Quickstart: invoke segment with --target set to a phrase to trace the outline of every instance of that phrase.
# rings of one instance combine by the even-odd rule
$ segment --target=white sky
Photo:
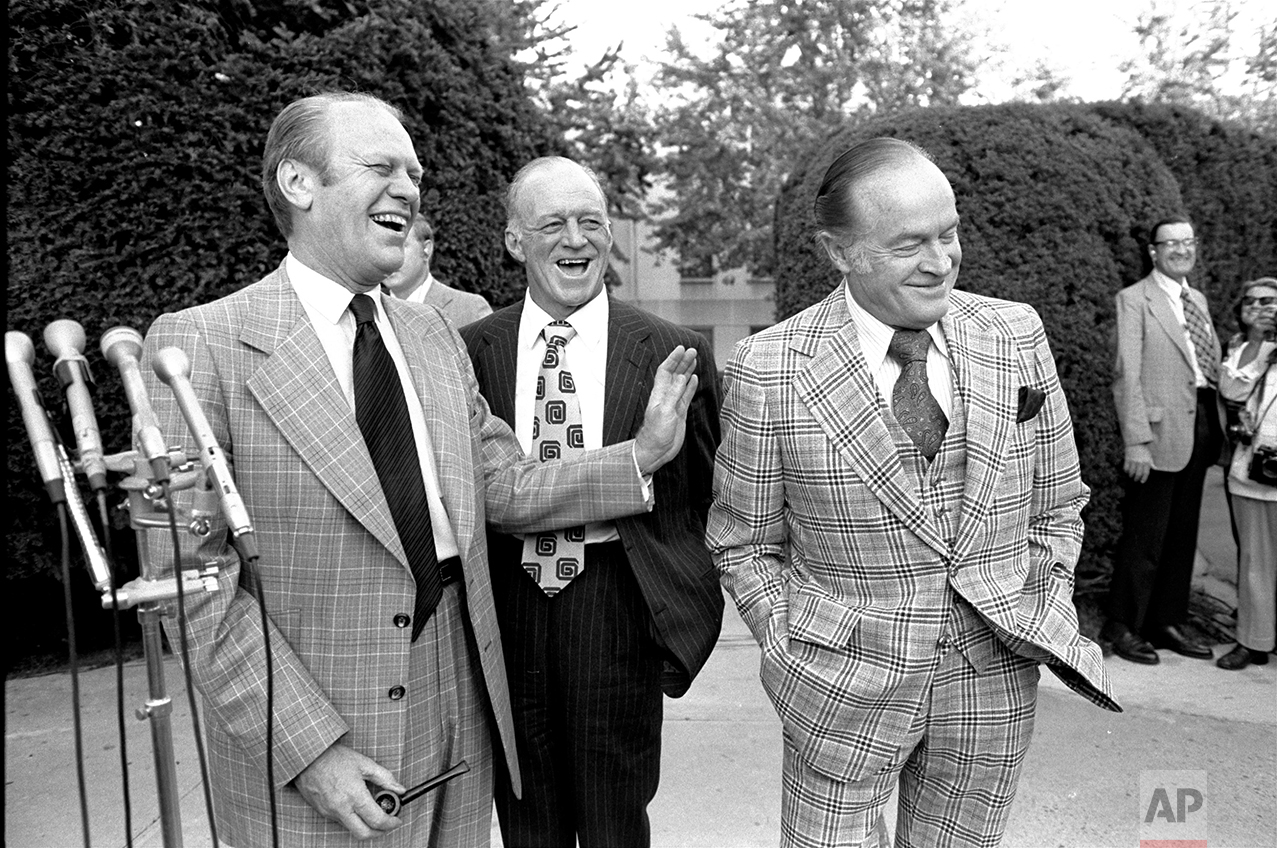
[[[1072,81],[1066,94],[1089,101],[1119,97],[1124,76],[1116,68],[1122,60],[1138,56],[1139,46],[1132,28],[1140,13],[1150,7],[1150,0],[1067,0],[1061,3],[1038,0],[966,0],[966,9],[989,30],[990,41],[1007,45],[1009,66],[1030,68],[1040,56]],[[676,23],[690,44],[698,30],[693,14],[713,12],[724,0],[562,0],[557,19],[579,24],[571,42],[582,62],[596,60],[604,48],[623,41],[622,60],[639,66],[637,76],[646,78],[644,62],[654,63],[662,56],[667,28]],[[1251,34],[1261,19],[1261,7],[1267,6],[1271,17],[1270,0],[1234,0],[1233,9],[1238,13],[1235,32]],[[981,93],[994,102],[1005,97],[1003,81],[986,76]],[[1178,9],[1187,15],[1193,0],[1159,0],[1158,9]],[[1239,37],[1236,47],[1244,50],[1246,43]]]

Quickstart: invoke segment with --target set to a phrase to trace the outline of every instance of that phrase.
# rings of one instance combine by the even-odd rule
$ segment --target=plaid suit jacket
[[[1027,656],[1046,661],[1067,684],[1102,706],[1116,709],[1098,647],[1079,635],[1072,597],[1073,573],[1084,529],[1079,514],[1090,493],[1081,480],[1070,418],[1041,323],[1031,307],[954,291],[942,325],[955,373],[955,391],[967,411],[967,464],[960,524],[952,544],[941,535],[906,474],[882,414],[885,408],[863,355],[840,287],[821,303],[738,344],[724,379],[723,441],[718,453],[707,540],[724,583],[762,649],[761,677],[787,731],[810,766],[838,780],[858,779],[876,772],[897,749],[923,697],[948,608],[946,582],[971,602],[1007,646]],[[1016,423],[1020,387],[1040,388],[1046,397],[1038,416]]]
[[[698,391],[688,411],[685,443],[677,456],[653,475],[654,507],[649,513],[620,518],[614,523],[625,545],[626,555],[650,611],[657,638],[667,657],[660,685],[671,698],[683,696],[715,646],[722,622],[723,598],[716,571],[704,544],[704,528],[711,497],[712,468],[719,439],[719,390],[713,354],[703,336],[611,298],[609,312],[603,445],[610,445],[632,438],[641,426],[657,366],[678,345],[697,348]],[[494,413],[513,427],[518,330],[524,305],[522,301],[462,329],[482,392]],[[499,537],[490,540],[492,551],[504,550],[515,562],[494,562],[495,567],[518,569],[522,540]]]
[[[183,546],[183,561],[220,564],[219,592],[186,598],[195,683],[204,698],[213,785],[223,837],[236,845],[269,844],[269,811],[265,788],[266,670],[257,596],[264,591],[274,663],[275,695],[274,775],[279,791],[281,832],[295,845],[349,844],[349,833],[318,815],[287,782],[338,739],[382,764],[408,786],[429,776],[416,771],[422,739],[409,733],[411,711],[426,700],[413,690],[434,684],[409,680],[410,651],[433,649],[393,623],[395,614],[413,610],[415,584],[357,422],[282,265],[265,279],[216,302],[158,318],[147,335],[143,371],[164,436],[194,457],[195,447],[170,391],[154,377],[148,360],[170,345],[183,349],[192,363],[191,383],[216,438],[233,465],[236,482],[253,521],[260,554],[255,569],[244,568],[225,543],[226,527],[219,519],[201,546]],[[444,504],[453,524],[463,563],[466,613],[499,737],[516,787],[519,783],[505,669],[487,566],[485,527],[488,522],[511,531],[555,528],[647,510],[628,442],[572,462],[545,464],[524,458],[513,434],[481,398],[462,340],[437,311],[382,297],[425,410]],[[425,844],[426,834],[413,834],[411,805],[404,809],[410,823],[382,839],[388,845]],[[167,532],[152,532],[148,545],[157,559],[173,560]],[[393,701],[387,693],[394,685],[409,685],[407,697]],[[191,506],[191,492],[174,495],[178,506]]]

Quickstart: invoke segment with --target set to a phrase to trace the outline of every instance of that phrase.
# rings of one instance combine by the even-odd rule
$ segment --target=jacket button
[[[406,692],[405,688],[402,686],[394,686],[389,690],[388,695],[390,699],[396,701],[400,700],[405,696]]]
[[[401,629],[407,627],[410,622],[410,617],[405,614],[401,613],[394,616],[393,622],[396,627]]]

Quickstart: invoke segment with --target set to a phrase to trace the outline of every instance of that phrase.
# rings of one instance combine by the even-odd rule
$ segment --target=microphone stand
[[[138,720],[149,720],[156,774],[162,837],[165,848],[181,848],[183,841],[171,722],[172,702],[166,690],[160,620],[163,615],[163,602],[178,598],[180,579],[182,593],[213,592],[218,588],[216,566],[208,566],[196,573],[177,570],[173,576],[162,577],[148,542],[146,529],[168,529],[172,503],[151,465],[134,450],[105,457],[108,470],[129,474],[118,485],[127,492],[130,523],[137,535],[140,576],[116,590],[114,603],[121,609],[137,608],[147,669],[149,698],[136,712]],[[212,493],[212,510],[206,509],[207,499],[198,497],[196,504],[187,515],[174,515],[178,525],[185,526],[191,535],[202,538],[210,532],[210,517],[217,510],[216,493]],[[168,492],[194,487],[204,479],[203,471],[189,470],[188,460],[180,451],[169,454],[169,463],[179,469],[169,482]],[[102,607],[108,610],[114,605],[109,587],[102,595]]]

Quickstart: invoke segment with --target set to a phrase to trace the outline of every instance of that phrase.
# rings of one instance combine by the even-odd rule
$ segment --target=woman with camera
[[[1277,624],[1277,278],[1265,277],[1244,284],[1238,315],[1242,333],[1231,346],[1221,368],[1219,390],[1223,399],[1231,402],[1237,416],[1230,415],[1228,433],[1234,448],[1227,479],[1238,536],[1239,557],[1237,647],[1217,660],[1218,667],[1231,670],[1241,669],[1250,664],[1266,664],[1275,644]]]

